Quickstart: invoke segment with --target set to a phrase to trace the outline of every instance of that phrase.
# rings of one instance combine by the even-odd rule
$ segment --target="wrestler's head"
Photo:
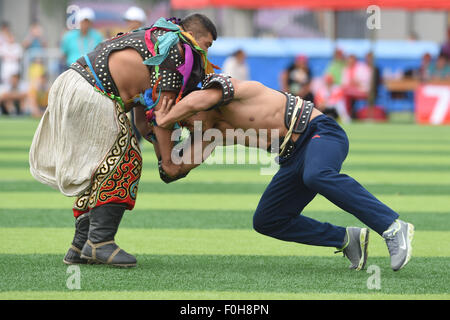
[[[192,14],[183,19],[180,24],[183,29],[194,37],[200,47],[207,52],[213,41],[217,39],[217,31],[215,26],[209,18],[204,15],[196,13],[197,14]]]

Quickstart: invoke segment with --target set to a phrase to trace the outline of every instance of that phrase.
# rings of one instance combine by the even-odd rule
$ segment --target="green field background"
[[[120,246],[137,257],[138,267],[131,269],[120,269],[102,265],[80,266],[81,290],[71,290],[67,288],[68,268],[61,262],[73,238],[74,222],[71,210],[74,199],[65,197],[56,191],[35,181],[29,173],[28,152],[38,121],[26,118],[0,119],[0,299],[450,299],[450,126],[420,126],[404,124],[353,124],[344,126],[350,141],[350,151],[342,171],[354,177],[378,198],[399,213],[402,219],[415,224],[416,233],[413,244],[413,257],[409,264],[397,273],[390,269],[388,251],[381,237],[372,230],[370,240],[368,266],[375,265],[380,269],[381,289],[368,289],[367,282],[372,273],[348,269],[348,260],[333,253],[334,248],[315,247],[280,241],[256,233],[252,228],[252,216],[261,195],[272,176],[261,175],[261,165],[203,165],[181,181],[168,185],[160,181],[151,145],[143,144],[144,168],[135,209],[125,214],[116,239]],[[343,226],[362,226],[361,222],[318,195],[302,214]]]

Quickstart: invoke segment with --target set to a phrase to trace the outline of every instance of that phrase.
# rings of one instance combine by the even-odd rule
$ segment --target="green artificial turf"
[[[34,180],[28,169],[28,151],[38,121],[28,118],[0,119],[0,299],[287,299],[449,299],[450,225],[450,126],[420,126],[409,124],[389,124],[357,123],[344,126],[350,141],[350,151],[342,171],[355,178],[378,198],[399,213],[402,219],[414,223],[416,231],[412,260],[404,269],[394,273],[390,268],[386,245],[378,234],[371,232],[367,267],[380,268],[380,289],[370,289],[367,284],[371,274],[365,270],[358,272],[348,269],[349,260],[333,253],[334,248],[316,247],[284,242],[258,234],[252,228],[252,215],[271,176],[261,174],[261,168],[269,166],[255,164],[203,165],[179,182],[167,186],[159,180],[155,160],[151,146],[143,145],[144,168],[135,209],[125,214],[116,239],[119,245],[138,258],[138,266],[129,270],[100,265],[80,265],[80,290],[71,290],[67,285],[71,270],[61,261],[72,240],[74,221],[71,210],[74,199],[65,197],[55,190]],[[364,224],[318,195],[302,213],[316,219],[344,226]]]

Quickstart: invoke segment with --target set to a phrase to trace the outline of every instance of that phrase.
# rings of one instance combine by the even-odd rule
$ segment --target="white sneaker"
[[[411,257],[412,252],[412,248],[411,244],[414,234],[414,227],[412,224],[396,219],[392,224],[382,235],[385,240],[390,254],[391,262],[391,268],[395,271],[397,271],[404,267],[409,261]]]
[[[344,247],[334,253],[343,252],[344,256],[350,260],[351,264],[349,267],[350,269],[354,269],[358,271],[364,269],[367,260],[368,252],[369,229],[365,228],[353,227],[346,227],[346,236],[344,240],[346,242]]]

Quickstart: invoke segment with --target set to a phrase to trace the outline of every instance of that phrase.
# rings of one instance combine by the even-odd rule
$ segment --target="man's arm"
[[[142,137],[143,137],[148,141],[153,144],[155,153],[158,160],[163,159],[170,159],[172,149],[165,146],[161,147],[161,145],[171,140],[172,130],[163,130],[158,132],[158,135],[156,135],[156,128],[147,121],[145,107],[141,105],[134,108],[135,112],[135,124]],[[176,94],[172,92],[161,92],[161,98],[158,103],[155,107],[155,110],[159,110],[163,106],[163,102],[168,103],[168,101],[174,101]]]
[[[172,182],[186,176],[191,170],[198,166],[204,161],[203,157],[207,158],[215,147],[209,147],[209,151],[204,154],[204,150],[207,145],[211,145],[211,142],[195,141],[189,141],[190,146],[184,145],[182,158],[177,160],[175,164],[172,160],[172,156],[174,148],[174,143],[172,140],[172,130],[152,126],[147,121],[145,115],[145,110],[143,106],[138,106],[134,108],[135,112],[135,124],[142,136],[147,140],[153,144],[155,153],[158,160],[161,179],[167,183]],[[162,109],[168,111],[170,105],[173,103],[174,99],[170,99],[170,94],[162,96],[156,108]],[[180,154],[174,154],[178,159]],[[153,134],[155,138],[152,138]]]
[[[192,137],[187,140],[181,147],[177,146],[174,148],[171,138],[171,132],[166,129],[155,127],[155,133],[157,138],[161,143],[158,144],[160,151],[161,157],[159,160],[159,169],[161,178],[164,182],[169,183],[185,177],[191,170],[197,167],[205,161],[210,155],[218,143],[215,141],[203,141],[203,139],[192,140]],[[165,134],[169,131],[169,135]],[[165,138],[165,142],[161,140]],[[166,156],[170,153],[170,157]]]
[[[134,108],[135,116],[135,124],[141,135],[145,138],[149,141],[154,143],[148,139],[147,139],[148,135],[153,131],[152,126],[146,118],[145,106],[139,105]],[[168,91],[163,91],[160,98],[158,104],[154,108],[155,112],[161,109],[162,103],[165,98],[169,100],[175,100],[176,93]]]
[[[167,112],[159,110],[155,113],[157,125],[163,128],[169,128],[179,121],[187,118],[201,111],[205,111],[220,102],[222,98],[222,90],[215,88],[209,88],[211,89],[193,91],[181,100]]]
[[[223,143],[223,141],[203,141],[203,135],[192,135],[195,137],[200,137],[202,138],[193,140],[192,136],[182,145],[174,148],[174,142],[172,139],[172,131],[159,127],[155,127],[154,130],[158,143],[157,144],[160,152],[159,165],[160,175],[163,181],[169,183],[184,177],[193,169],[202,164],[213,151],[216,145]],[[161,110],[168,110],[173,101],[171,100],[163,99],[162,102]],[[197,128],[203,131],[204,128]]]
[[[134,112],[134,121],[135,125],[142,137],[149,141],[153,143],[149,138],[149,137],[152,132],[152,127],[148,122],[145,116],[145,107],[139,104],[140,105],[137,105],[133,108]]]

